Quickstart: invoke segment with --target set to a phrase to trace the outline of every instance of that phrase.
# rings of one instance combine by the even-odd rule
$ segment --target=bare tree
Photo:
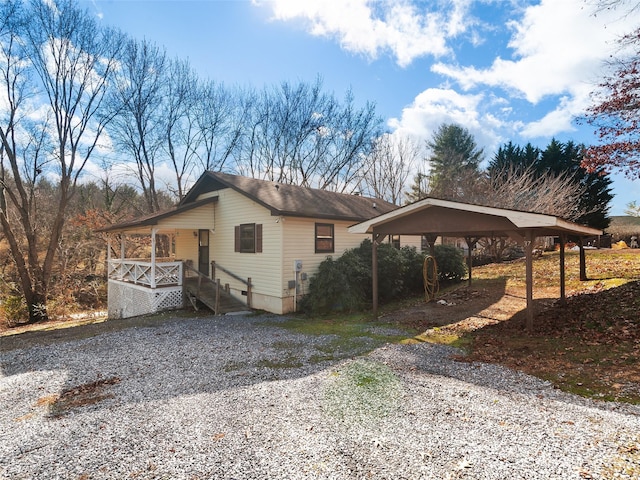
[[[197,155],[196,151],[199,135],[197,122],[193,110],[198,102],[197,93],[198,81],[194,72],[186,61],[175,60],[170,62],[167,71],[166,92],[164,96],[164,117],[166,129],[163,145],[171,163],[175,177],[175,185],[169,190],[174,190],[175,196],[181,200],[186,192],[186,185],[196,166]]]
[[[409,138],[398,138],[389,134],[384,134],[375,140],[373,148],[370,154],[366,159],[363,169],[362,183],[365,190],[369,196],[384,199],[396,205],[400,205],[405,195],[403,189],[412,168],[420,156],[419,146]]]
[[[575,181],[568,173],[557,175],[550,174],[539,176],[532,166],[522,169],[517,165],[511,166],[492,170],[490,175],[484,176],[481,186],[475,190],[476,197],[472,203],[483,204],[489,206],[540,213],[557,216],[569,220],[576,220],[587,213],[577,200],[585,191],[585,186]],[[502,237],[487,237],[479,240],[478,244],[497,261],[502,261],[505,251],[515,244],[512,240]]]
[[[198,133],[198,147],[195,151],[199,162],[200,169],[220,171],[234,158],[241,143],[242,135],[252,101],[252,92],[233,91],[225,88],[223,84],[212,81],[208,81],[199,85],[197,99],[191,110],[194,114]]]
[[[640,3],[636,0],[585,0],[587,4],[593,8],[595,15],[607,10],[622,10],[624,16],[630,15],[640,8]]]
[[[136,177],[145,197],[148,213],[159,211],[160,205],[156,175],[156,168],[166,138],[167,122],[165,115],[165,101],[167,90],[167,73],[168,63],[165,50],[147,41],[127,40],[121,59],[121,65],[117,79],[117,89],[113,99],[113,108],[121,111],[110,127],[109,132],[118,148],[131,156],[134,162]]]
[[[245,175],[274,181],[337,191],[347,191],[356,187],[363,163],[379,133],[380,120],[375,114],[375,108],[371,103],[360,109],[354,105],[353,95],[349,91],[341,104],[334,96],[323,93],[321,79],[311,85],[301,82],[297,86],[284,81],[278,88],[264,90],[258,94],[254,94],[250,102],[251,107],[242,139],[240,159],[235,168]]]
[[[0,39],[2,64],[0,68],[3,110],[0,131],[2,146],[0,153],[2,184],[0,207],[0,221],[16,266],[21,292],[27,302],[30,322],[47,320],[46,301],[57,249],[65,221],[65,214],[79,178],[96,147],[105,127],[113,117],[114,111],[105,109],[105,98],[116,64],[121,33],[99,28],[89,15],[77,8],[71,0],[44,2],[35,0],[28,6],[12,1],[2,4]],[[46,207],[39,203],[38,192],[46,176],[55,179],[55,195],[48,197]]]
[[[582,211],[576,199],[585,193],[585,187],[566,174],[555,175],[551,174],[539,176],[531,167],[522,171],[514,170],[508,170],[495,172],[487,178],[483,203],[492,206],[553,215],[569,220],[574,220],[590,212]]]

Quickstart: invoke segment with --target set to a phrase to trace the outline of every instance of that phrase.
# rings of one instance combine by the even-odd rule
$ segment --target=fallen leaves
[[[515,314],[511,319],[467,334],[473,339],[468,360],[502,364],[551,381],[561,388],[583,395],[640,403],[640,298],[640,281],[626,283],[619,287],[573,296],[567,299],[566,305],[555,304],[537,313],[533,331],[525,331],[523,314]]]
[[[48,406],[51,417],[60,417],[65,415],[73,409],[83,406],[94,404],[108,398],[114,396],[105,392],[108,386],[114,385],[120,382],[120,377],[112,377],[83,384],[63,390],[59,395],[43,397],[36,404]]]

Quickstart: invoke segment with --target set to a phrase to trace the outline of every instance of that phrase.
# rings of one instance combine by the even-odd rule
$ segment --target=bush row
[[[311,278],[308,295],[304,299],[300,307],[307,313],[326,313],[332,311],[346,312],[363,310],[370,307],[372,295],[372,241],[368,239],[363,241],[359,247],[347,251],[337,259],[329,257],[321,263],[316,274]],[[378,248],[378,282],[379,302],[383,303],[407,296],[419,294],[424,291],[423,266],[426,254],[417,251],[415,247],[403,247],[398,249],[389,244],[381,244]],[[460,250],[453,246],[439,245],[435,247],[435,257],[438,268],[439,281],[443,283],[460,281],[466,274],[465,261]]]

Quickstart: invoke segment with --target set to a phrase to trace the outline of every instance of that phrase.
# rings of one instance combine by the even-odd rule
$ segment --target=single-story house
[[[302,187],[217,172],[207,171],[201,176],[179,204],[173,209],[102,229],[109,234],[108,263],[108,310],[110,318],[123,318],[183,306],[186,277],[198,275],[198,286],[207,279],[219,280],[229,294],[249,307],[279,314],[295,311],[299,300],[308,291],[310,279],[326,256],[340,256],[345,250],[356,247],[371,235],[347,233],[349,227],[393,210],[398,207],[383,200]],[[125,244],[129,235],[146,235],[152,238],[149,258],[125,258]],[[169,258],[157,258],[156,239],[159,235],[169,235],[171,248]],[[400,237],[388,236],[388,241],[420,248],[420,235]],[[114,245],[115,240],[120,240],[120,256]]]

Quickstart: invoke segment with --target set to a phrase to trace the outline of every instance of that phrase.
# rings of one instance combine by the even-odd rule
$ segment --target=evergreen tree
[[[550,177],[564,177],[580,186],[583,193],[575,198],[575,216],[568,218],[578,223],[589,225],[594,228],[603,229],[608,228],[610,221],[608,214],[612,197],[610,185],[612,181],[605,173],[604,168],[599,168],[590,173],[581,166],[586,146],[576,144],[570,140],[566,143],[553,139],[543,151],[529,144],[522,148],[510,142],[499,148],[489,166],[489,172],[496,178],[509,178],[509,175],[521,173],[530,170],[535,178]]]
[[[537,167],[538,173],[542,175],[548,172],[556,175],[563,174],[571,178],[584,188],[584,194],[576,199],[576,210],[583,213],[573,220],[578,223],[585,224],[593,228],[606,229],[611,222],[608,214],[613,196],[611,186],[612,180],[605,173],[604,167],[599,167],[590,172],[581,166],[585,151],[585,146],[576,144],[570,140],[564,144],[553,138],[549,145],[542,153],[540,161]]]
[[[535,165],[539,160],[541,152],[538,148],[529,143],[523,148],[510,142],[500,147],[489,164],[488,170],[490,174],[494,175],[505,176],[510,172],[515,173],[521,173]]]
[[[428,143],[432,153],[428,160],[431,168],[430,177],[430,195],[445,199],[462,200],[466,197],[465,191],[480,175],[479,167],[483,153],[482,149],[478,149],[474,138],[468,130],[458,125],[452,124],[442,124],[434,135],[432,141]]]

